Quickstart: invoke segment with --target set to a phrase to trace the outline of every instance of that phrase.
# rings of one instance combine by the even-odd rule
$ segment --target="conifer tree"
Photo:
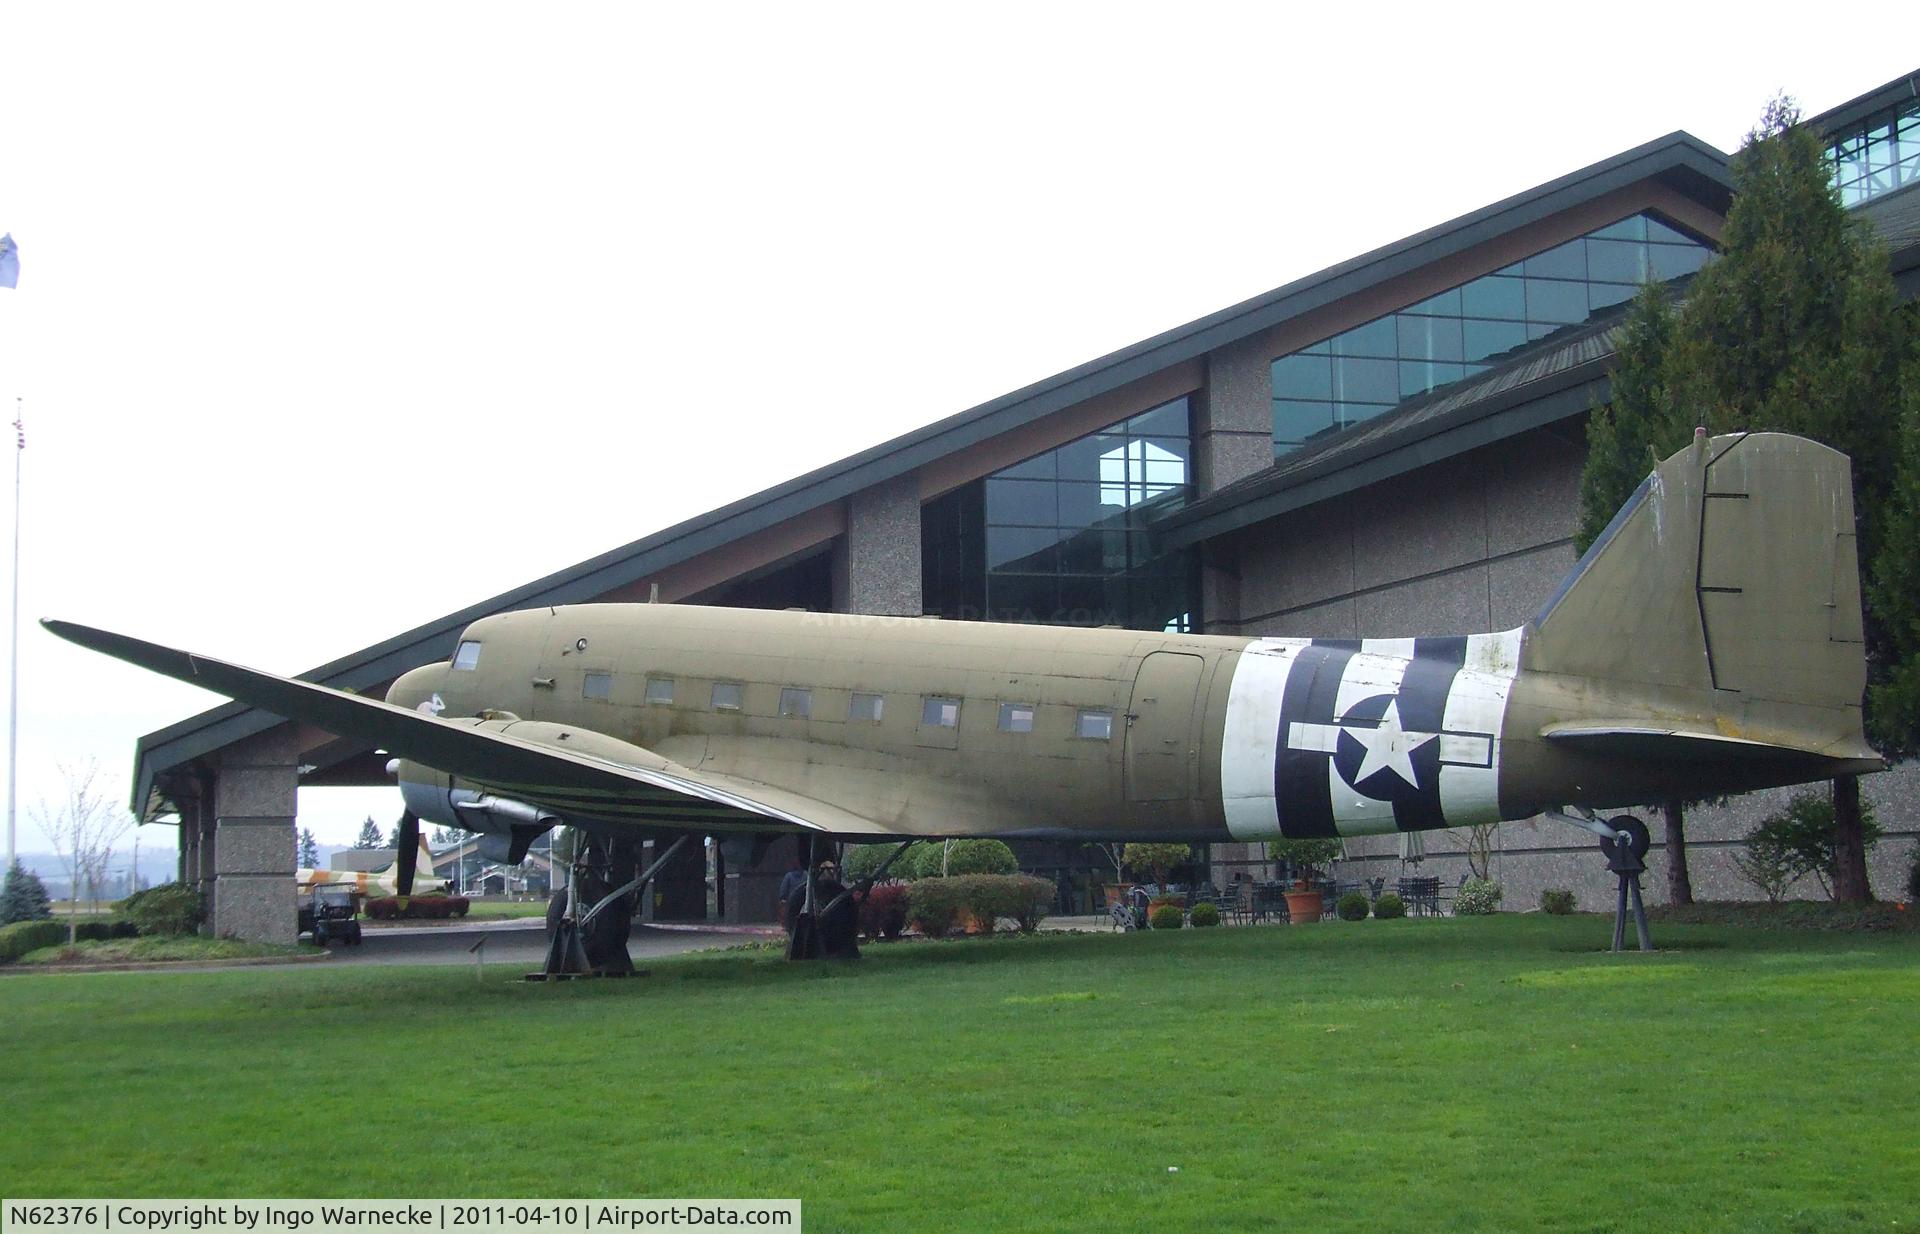
[[[23,921],[50,919],[52,915],[50,898],[43,884],[37,875],[27,870],[16,860],[9,868],[5,877],[4,886],[0,886],[0,926]]]
[[[299,867],[311,869],[318,867],[317,841],[310,828],[301,828],[298,836],[296,863]]]
[[[380,828],[371,816],[367,816],[352,847],[359,850],[376,849],[386,846]]]

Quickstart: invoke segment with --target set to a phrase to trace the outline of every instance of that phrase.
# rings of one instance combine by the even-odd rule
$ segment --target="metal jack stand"
[[[1616,833],[1612,838],[1602,838],[1601,847],[1619,881],[1611,951],[1624,951],[1627,912],[1630,898],[1640,952],[1654,951],[1642,896],[1640,876],[1646,869],[1644,858],[1650,845],[1650,834],[1645,824],[1635,817],[1623,815],[1607,820]]]
[[[613,957],[621,963],[595,965],[589,961],[585,944],[585,933],[602,913],[618,906],[624,898],[642,890],[690,839],[690,835],[682,835],[639,875],[604,895],[585,913],[579,911],[579,888],[584,864],[577,857],[573,875],[569,880],[567,909],[555,929],[542,971],[526,975],[529,981],[563,980],[590,977],[617,977],[644,976],[646,972],[632,969],[622,944]],[[629,908],[624,919],[617,915],[613,924],[624,940]]]

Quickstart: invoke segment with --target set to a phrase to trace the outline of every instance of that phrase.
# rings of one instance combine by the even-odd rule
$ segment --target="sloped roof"
[[[460,631],[479,617],[514,609],[589,601],[796,515],[914,471],[927,463],[1250,336],[1634,183],[1653,180],[1722,211],[1729,197],[1725,154],[1687,133],[1675,132],[1465,215],[1025,387],[761,492],[444,616],[301,674],[302,679],[361,690],[449,654]],[[133,807],[143,818],[151,812],[158,775],[275,726],[282,718],[230,702],[141,737],[136,749]]]

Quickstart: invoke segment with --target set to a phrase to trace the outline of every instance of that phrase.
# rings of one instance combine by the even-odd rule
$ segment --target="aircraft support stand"
[[[1644,822],[1632,816],[1622,815],[1608,821],[1615,832],[1614,838],[1602,838],[1601,847],[1618,879],[1618,891],[1611,951],[1618,952],[1625,950],[1625,934],[1629,900],[1637,932],[1640,952],[1654,951],[1642,896],[1640,876],[1646,869],[1644,858],[1650,844],[1650,834]]]
[[[640,874],[615,887],[614,880],[637,865],[638,843],[622,838],[585,837],[579,844],[569,885],[566,909],[555,925],[542,971],[528,975],[528,980],[550,980],[600,976],[630,976],[636,973],[625,947],[639,894],[692,837],[683,833]],[[596,897],[592,907],[582,912],[580,906],[582,884],[592,889]]]

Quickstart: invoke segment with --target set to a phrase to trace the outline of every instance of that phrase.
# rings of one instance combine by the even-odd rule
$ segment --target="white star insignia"
[[[1345,732],[1363,745],[1366,752],[1353,781],[1356,785],[1383,770],[1390,770],[1410,786],[1419,787],[1410,755],[1423,744],[1436,738],[1438,734],[1406,731],[1402,726],[1395,699],[1389,703],[1377,727],[1370,728],[1351,726],[1345,727]]]

